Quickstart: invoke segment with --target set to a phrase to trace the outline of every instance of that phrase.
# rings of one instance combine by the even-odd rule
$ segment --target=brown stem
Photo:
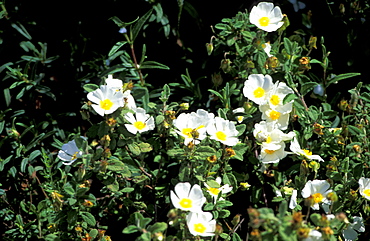
[[[134,60],[135,68],[137,71],[138,72],[141,84],[141,86],[144,86],[145,82],[145,81],[141,72],[139,65],[138,65],[135,53],[133,44],[130,45],[130,46],[133,59]]]

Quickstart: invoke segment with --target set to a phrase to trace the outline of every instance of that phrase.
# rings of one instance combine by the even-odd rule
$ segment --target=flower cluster
[[[319,155],[314,155],[308,150],[301,148],[294,132],[284,133],[283,131],[288,128],[290,114],[292,110],[292,101],[284,103],[284,100],[287,95],[294,93],[292,89],[283,82],[276,81],[274,84],[270,75],[255,74],[251,74],[245,82],[243,90],[244,96],[258,105],[259,109],[262,114],[262,120],[260,123],[256,123],[253,132],[254,136],[261,146],[261,150],[259,158],[263,164],[274,163],[278,162],[289,154],[285,149],[286,145],[285,142],[291,140],[290,149],[293,153],[311,160],[315,160],[324,161]]]
[[[176,129],[176,133],[183,137],[185,146],[190,144],[190,143],[195,145],[199,144],[201,140],[205,139],[208,133],[210,139],[218,141],[224,144],[229,146],[233,146],[237,144],[239,140],[237,139],[238,132],[233,122],[224,119],[220,117],[215,117],[213,113],[209,113],[203,109],[199,109],[195,112],[187,113],[182,113],[172,122]]]
[[[185,182],[183,183],[178,183],[174,188],[175,191],[171,191],[170,195],[172,203],[174,207],[184,211],[189,211],[186,218],[187,225],[190,233],[195,236],[213,236],[216,228],[216,221],[213,217],[212,213],[208,212],[203,212],[202,209],[203,204],[207,201],[203,194],[202,190],[200,186],[196,184],[191,187],[190,183]]]

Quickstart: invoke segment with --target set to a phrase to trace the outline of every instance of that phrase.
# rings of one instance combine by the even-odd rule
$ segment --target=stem
[[[131,44],[130,45],[131,51],[135,66],[135,68],[137,71],[138,72],[141,84],[141,86],[144,86],[145,85],[145,81],[141,72],[139,65],[138,65],[134,49],[134,47],[133,43]]]

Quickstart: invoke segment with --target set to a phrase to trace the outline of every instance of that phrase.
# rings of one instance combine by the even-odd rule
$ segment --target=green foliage
[[[173,65],[162,64],[163,57],[152,54],[153,48],[160,44],[160,36],[153,35],[153,25],[167,39],[174,40],[183,49],[180,21],[186,14],[201,22],[196,8],[186,1],[177,1],[177,14],[170,13],[167,5],[158,1],[145,1],[142,15],[125,22],[115,15],[109,21],[120,28],[119,39],[112,40],[112,47],[98,57],[80,63],[75,57],[84,54],[78,43],[71,43],[70,63],[78,86],[77,90],[71,85],[67,93],[62,93],[49,81],[55,78],[62,52],[50,57],[45,40],[35,41],[29,22],[9,19],[4,0],[1,4],[0,20],[6,27],[0,31],[1,45],[4,33],[17,36],[17,49],[12,50],[17,56],[4,60],[0,67],[5,106],[0,111],[0,197],[0,216],[3,221],[2,240],[111,240],[116,239],[139,240],[246,240],[305,240],[316,230],[324,240],[345,239],[343,231],[349,229],[356,218],[369,216],[368,195],[361,185],[362,178],[369,178],[370,86],[359,81],[356,87],[348,89],[345,83],[363,78],[355,69],[344,73],[333,65],[330,59],[329,42],[324,42],[324,36],[314,37],[310,30],[312,23],[306,13],[302,15],[304,29],[290,31],[289,20],[285,19],[285,25],[277,31],[268,33],[250,23],[248,11],[238,12],[233,18],[224,18],[212,28],[213,35],[203,52],[207,58],[201,68],[213,73],[212,83],[201,73],[194,71],[194,67],[184,66],[175,79],[158,82],[163,73],[173,71]],[[279,144],[292,150],[277,161],[265,162],[262,154],[277,151],[260,147],[271,141],[272,135],[261,139],[255,131],[266,113],[244,93],[251,87],[244,84],[253,74],[270,75],[274,83],[278,81],[291,90],[282,100],[282,105],[292,105],[287,127],[281,130],[286,136]],[[189,212],[175,207],[174,195],[181,196],[174,187],[179,183],[186,183],[193,187],[200,187],[204,203],[201,210],[212,215],[214,237],[194,235],[193,228],[202,233],[201,225],[190,227]],[[100,85],[107,85],[107,76],[123,82],[112,96],[123,93],[123,103],[111,113],[100,116],[98,109],[110,110],[111,97],[105,96],[98,102],[84,94],[99,96]],[[312,180],[325,180],[332,190],[324,197],[315,192],[304,198],[305,185]],[[213,122],[195,127],[192,122],[201,122],[195,112],[201,109],[209,115],[202,119],[218,117],[223,120],[215,133],[211,133]],[[76,112],[68,111],[62,113],[62,106],[77,93],[82,93],[72,105],[81,106]],[[293,154],[293,134],[302,148],[301,153]],[[346,86],[345,93],[332,94],[338,86]],[[181,123],[180,115],[195,117]],[[369,6],[357,10],[364,17]],[[191,59],[175,56],[189,63]],[[228,142],[230,137],[237,139],[235,143]],[[213,60],[220,65],[207,65]],[[368,234],[359,234],[359,240]],[[267,44],[271,45],[271,50],[267,51]],[[354,41],[349,33],[349,42]],[[310,153],[319,156],[316,160]],[[313,205],[321,203],[318,209]]]

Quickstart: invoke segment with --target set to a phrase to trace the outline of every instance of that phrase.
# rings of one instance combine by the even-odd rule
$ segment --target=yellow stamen
[[[370,197],[370,189],[365,189],[363,192],[365,195]]]
[[[188,138],[192,138],[192,134],[191,134],[193,130],[192,128],[183,128],[182,130],[182,134],[186,135]]]
[[[265,151],[264,149],[265,153],[270,154],[272,154],[276,151],[274,150],[270,150],[266,149]]]
[[[113,102],[111,100],[107,99],[100,101],[100,107],[105,110],[110,110],[113,105]]]
[[[311,156],[312,154],[312,152],[308,150],[304,149],[303,148],[303,152],[304,152],[306,156]]]
[[[220,191],[218,188],[210,188],[212,187],[208,188],[208,191],[214,195],[218,195]]]
[[[216,132],[216,137],[220,140],[225,141],[227,136],[224,132],[220,131]]]
[[[269,114],[269,117],[273,120],[278,120],[280,117],[280,113],[274,110],[271,110]]]
[[[206,227],[201,223],[197,223],[199,224],[194,224],[194,231],[200,233],[204,233],[206,231]]]
[[[192,207],[192,200],[187,198],[182,198],[184,199],[181,199],[179,203],[182,208],[186,208],[187,209]]]
[[[276,106],[277,105],[280,103],[280,99],[279,96],[275,95],[272,95],[270,99],[270,102],[271,104]]]
[[[72,155],[71,160],[73,160],[77,159],[77,156],[78,152],[76,152]]]
[[[316,193],[312,195],[311,195],[313,199],[314,203],[318,203],[322,202],[323,198],[324,198],[322,194],[320,193]]]
[[[255,90],[254,90],[253,94],[255,98],[260,98],[264,96],[265,94],[265,90],[263,88],[259,87]]]
[[[267,17],[263,17],[259,19],[259,22],[261,26],[265,27],[269,25],[270,19]]]
[[[266,143],[270,143],[272,140],[271,136],[268,136],[266,139]]]
[[[135,128],[138,128],[136,129],[141,130],[145,128],[146,126],[146,124],[140,121],[138,121],[133,124]]]

